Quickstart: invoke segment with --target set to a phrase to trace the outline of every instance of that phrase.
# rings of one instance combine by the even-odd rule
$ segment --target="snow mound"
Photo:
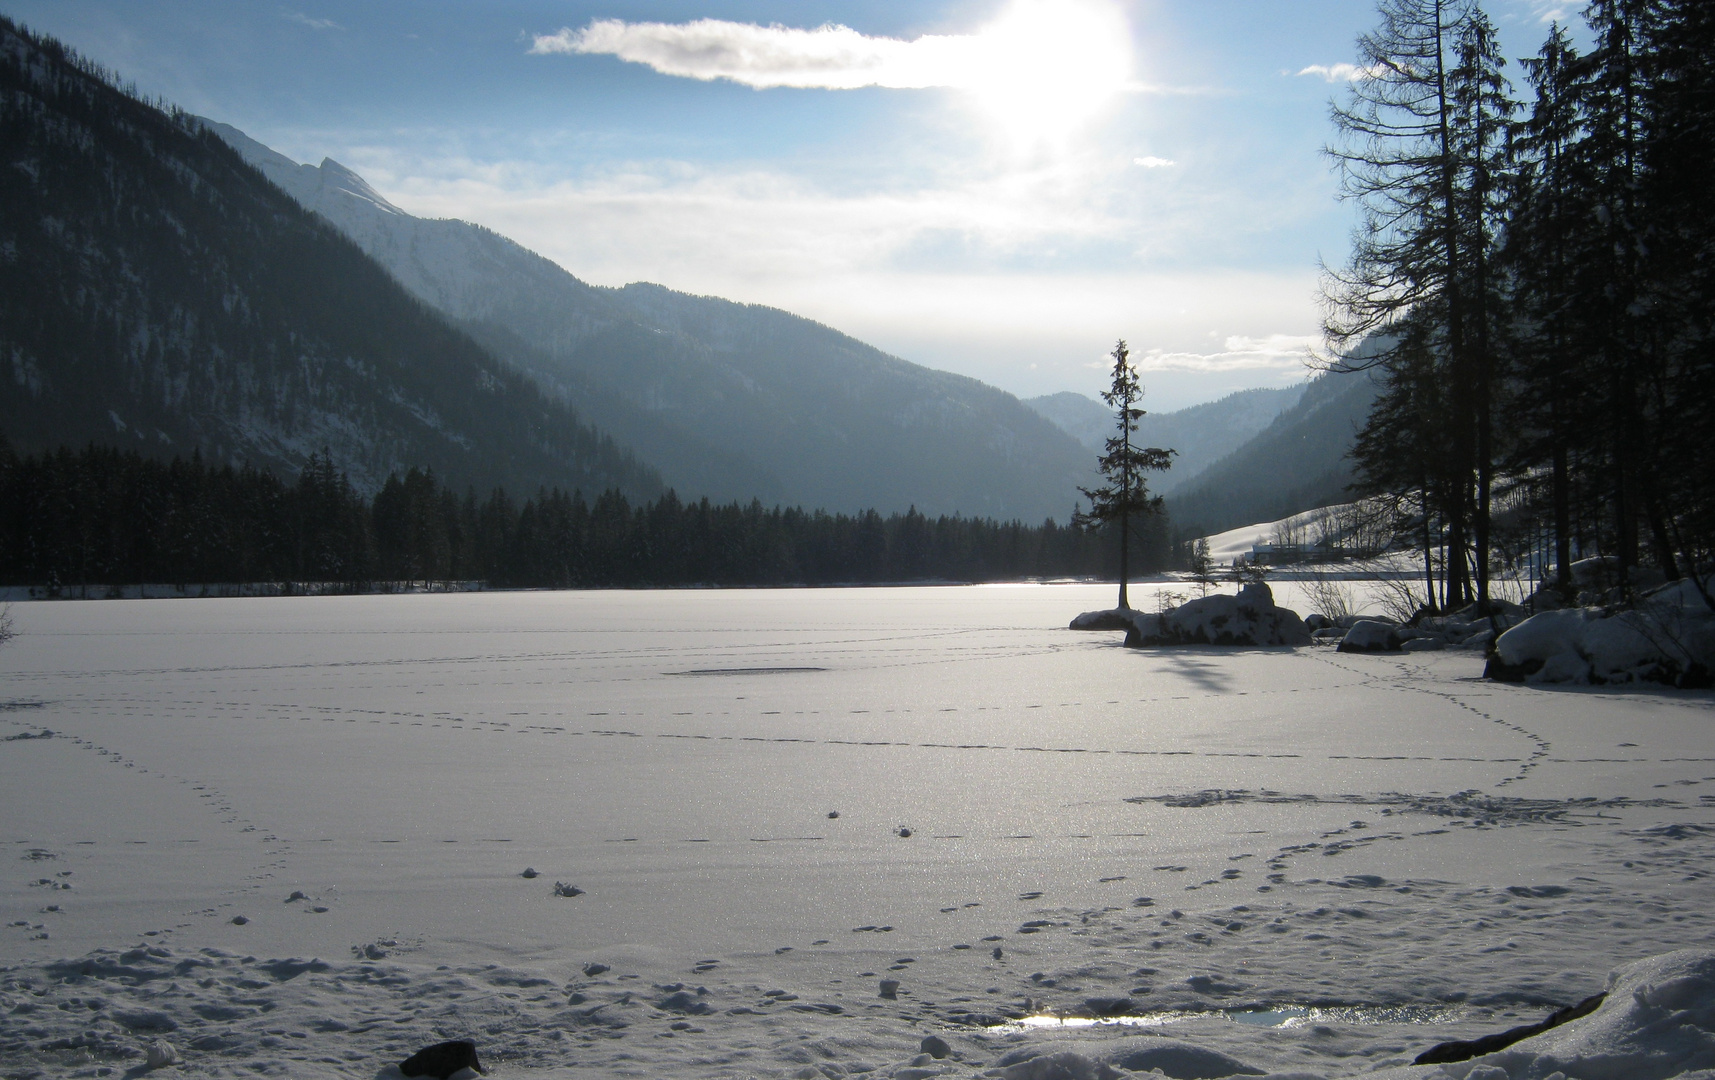
[[[982,1075],[1003,1080],[1116,1080],[1129,1075],[1162,1076],[1179,1080],[1213,1080],[1217,1078],[1264,1075],[1265,1071],[1213,1049],[1159,1037],[1131,1037],[1088,1043],[1059,1044],[1024,1047],[1003,1056]]]
[[[1140,612],[1127,608],[1116,608],[1081,613],[1071,621],[1069,628],[1073,630],[1095,631],[1104,630],[1131,630],[1133,621]]]
[[[1128,631],[1126,644],[1135,647],[1196,644],[1240,646],[1299,646],[1311,644],[1311,631],[1295,612],[1275,605],[1272,593],[1266,583],[1254,582],[1242,587],[1236,596],[1220,595],[1205,596],[1159,614],[1138,613],[1133,620],[1133,629]]]
[[[1339,652],[1383,652],[1400,651],[1402,644],[1398,628],[1394,623],[1379,620],[1364,619],[1356,622],[1347,630],[1338,647]]]
[[[1665,1080],[1676,1077],[1706,1076],[1715,1066],[1715,950],[1687,949],[1654,957],[1619,968],[1608,977],[1606,1000],[1593,1014],[1468,1062],[1397,1070],[1383,1075],[1398,1078],[1456,1078],[1460,1080],[1540,1080],[1557,1075],[1578,1080]]]
[[[1653,681],[1680,685],[1706,684],[1715,668],[1715,613],[1710,612],[1691,582],[1682,580],[1654,591],[1633,608],[1609,614],[1598,608],[1570,608],[1538,613],[1502,634],[1495,642],[1496,654],[1486,673],[1497,680],[1542,683],[1602,684]]]

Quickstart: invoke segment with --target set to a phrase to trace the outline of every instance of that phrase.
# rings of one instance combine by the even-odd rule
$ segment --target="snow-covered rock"
[[[145,1048],[145,1067],[150,1070],[174,1066],[181,1064],[180,1054],[174,1046],[164,1040],[154,1040]]]
[[[1220,594],[1201,597],[1159,614],[1136,613],[1125,643],[1133,647],[1196,644],[1247,646],[1310,645],[1312,634],[1295,612],[1275,605],[1272,593],[1266,583],[1254,582],[1242,587],[1236,596]]]
[[[1560,1076],[1609,1080],[1666,1080],[1671,1077],[1704,1077],[1715,1067],[1715,951],[1688,949],[1652,957],[1618,968],[1608,977],[1606,997],[1595,1013],[1457,1066],[1428,1066],[1384,1072],[1386,1077],[1433,1077],[1462,1076],[1470,1080],[1522,1080]]]
[[[1680,684],[1707,682],[1715,668],[1715,619],[1690,581],[1663,586],[1641,600],[1636,608],[1609,614],[1594,608],[1569,608],[1539,613],[1502,634],[1495,642],[1496,654],[1486,673],[1493,679],[1539,683],[1622,683],[1643,680]]]
[[[1402,646],[1399,628],[1392,623],[1371,619],[1362,619],[1353,623],[1340,641],[1338,652],[1386,652],[1399,651]]]
[[[1140,613],[1132,609],[1116,608],[1082,613],[1072,619],[1069,628],[1073,630],[1097,631],[1102,630],[1130,630],[1133,625],[1133,621]]]

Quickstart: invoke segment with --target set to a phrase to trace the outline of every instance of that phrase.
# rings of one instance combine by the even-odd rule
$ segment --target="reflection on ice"
[[[1204,1010],[1165,1010],[1132,1015],[1105,1017],[1084,1017],[1044,1014],[1029,1016],[988,1029],[1001,1033],[1044,1028],[1068,1029],[1103,1026],[1158,1027],[1197,1019],[1220,1019],[1262,1027],[1292,1028],[1329,1023],[1354,1025],[1403,1024],[1445,1024],[1462,1019],[1467,1011],[1463,1006],[1449,1005],[1373,1006],[1340,1006],[1332,1007],[1284,1005],[1275,1007]]]

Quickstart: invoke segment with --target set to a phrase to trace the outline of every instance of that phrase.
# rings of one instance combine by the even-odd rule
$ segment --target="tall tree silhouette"
[[[1114,364],[1110,389],[1101,393],[1102,400],[1115,409],[1117,432],[1106,440],[1105,451],[1098,459],[1098,469],[1106,482],[1095,488],[1079,488],[1090,501],[1090,509],[1074,514],[1074,522],[1085,527],[1117,525],[1119,549],[1119,609],[1129,609],[1128,595],[1130,524],[1133,515],[1162,512],[1162,497],[1149,495],[1145,475],[1148,470],[1168,470],[1174,450],[1138,447],[1132,442],[1145,411],[1137,406],[1144,392],[1136,370],[1130,363],[1127,343],[1120,338],[1111,354]]]

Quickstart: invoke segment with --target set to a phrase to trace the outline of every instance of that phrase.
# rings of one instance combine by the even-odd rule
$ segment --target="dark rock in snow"
[[[592,978],[611,970],[610,966],[599,962],[592,962],[585,965],[582,969],[584,975]]]
[[[882,979],[879,983],[879,996],[885,999],[896,999],[900,984],[899,980],[891,979]]]
[[[1412,1064],[1420,1065],[1453,1063],[1496,1052],[1518,1042],[1595,1012],[1605,999],[1605,993],[1599,993],[1573,1006],[1564,1007],[1537,1024],[1521,1026],[1474,1040],[1449,1042],[1436,1045],[1416,1058]]]
[[[1499,654],[1489,655],[1485,664],[1484,678],[1501,682],[1522,683],[1542,668],[1543,661],[1532,657],[1519,664],[1509,664]]]
[[[398,1069],[405,1077],[431,1076],[441,1080],[445,1080],[466,1067],[480,1074],[485,1072],[478,1059],[474,1042],[469,1040],[451,1040],[422,1049],[401,1064]]]
[[[920,1052],[927,1054],[932,1058],[938,1060],[947,1058],[952,1052],[950,1045],[944,1040],[934,1035],[929,1035],[922,1040],[920,1046]]]
[[[585,890],[571,884],[560,881],[556,881],[554,888],[554,895],[562,897],[575,897],[583,894]]]

